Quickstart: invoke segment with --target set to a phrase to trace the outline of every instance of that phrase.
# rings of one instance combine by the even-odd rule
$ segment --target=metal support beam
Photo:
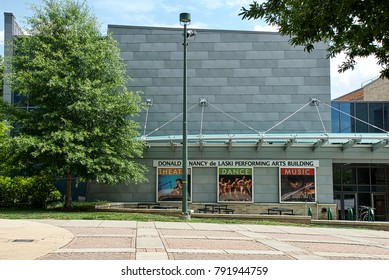
[[[208,106],[208,99],[206,98],[199,98],[199,105],[203,107]]]
[[[176,151],[175,150],[177,146],[177,144],[172,141],[170,141],[170,144],[172,151]]]
[[[344,144],[343,143],[342,150],[343,151],[347,150],[347,149],[352,147],[356,144],[362,141],[360,140],[362,139],[352,139],[350,140]]]
[[[327,140],[329,139],[319,139],[313,146],[313,151],[314,151],[320,148],[329,141]]]
[[[261,148],[263,144],[263,139],[261,139],[257,141],[256,144],[256,149],[258,152]]]
[[[310,106],[318,106],[319,104],[319,100],[316,98],[310,98]]]
[[[373,152],[387,145],[389,142],[388,140],[381,140],[383,141],[379,141],[378,143],[372,145],[372,152]]]
[[[228,151],[231,151],[233,143],[232,139],[231,139],[227,142],[228,146]]]
[[[294,138],[292,138],[288,140],[285,145],[284,148],[285,151],[291,147],[296,141],[296,139]]]
[[[206,143],[205,142],[201,140],[200,142],[199,140],[199,147],[200,151],[203,151],[204,149],[204,147]]]

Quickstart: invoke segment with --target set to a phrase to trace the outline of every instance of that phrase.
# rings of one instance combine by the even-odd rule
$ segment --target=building
[[[335,216],[344,217],[348,207],[352,206],[342,192],[339,197],[334,184],[338,178],[339,165],[366,163],[370,165],[382,166],[387,175],[386,166],[389,162],[388,135],[383,133],[354,133],[350,131],[339,133],[331,133],[331,118],[332,110],[330,96],[330,64],[326,57],[324,44],[317,45],[312,53],[304,52],[303,48],[290,46],[287,38],[271,32],[234,31],[226,30],[197,30],[197,37],[188,44],[188,101],[189,199],[189,208],[195,210],[205,203],[220,202],[228,204],[239,213],[261,213],[270,207],[281,206],[293,209],[295,214],[305,215],[310,207],[317,218],[326,219],[325,212],[331,209]],[[115,187],[92,183],[88,184],[87,199],[123,202],[157,202],[180,206],[181,195],[174,190],[180,186],[182,153],[183,31],[179,28],[169,28],[109,25],[108,30],[118,42],[123,60],[127,66],[128,75],[133,78],[128,87],[132,90],[142,91],[145,100],[149,106],[139,117],[141,139],[145,144],[144,158],[138,160],[148,167],[147,184],[123,184]],[[386,221],[389,217],[389,184],[385,182],[380,185],[385,191],[384,214],[378,217]],[[370,206],[377,207],[378,201],[370,199]],[[354,208],[358,207],[358,200],[354,200]]]
[[[372,205],[376,208],[375,213],[377,220],[388,220],[389,194],[389,166],[387,161],[379,161],[360,160],[352,162],[333,163],[334,199],[346,209],[350,207],[355,208],[360,205]],[[359,89],[335,99],[332,102],[332,132],[339,133],[378,133],[387,134],[389,130],[389,83],[387,79],[378,78],[367,84]],[[382,140],[374,146],[378,148],[379,153],[383,149],[379,149],[387,144],[386,140]],[[346,219],[346,213],[342,212],[340,217]]]
[[[358,89],[349,93],[334,99],[334,101],[347,101],[352,102],[363,101],[368,102],[373,101],[371,102],[377,101],[381,102],[382,101],[389,101],[389,79],[376,78],[362,86]]]

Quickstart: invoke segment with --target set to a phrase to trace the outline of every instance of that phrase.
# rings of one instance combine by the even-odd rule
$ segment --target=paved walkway
[[[80,220],[0,220],[0,259],[25,260],[33,259],[50,260],[153,260],[192,260],[196,259],[207,260],[231,260],[283,260],[340,259],[389,260],[389,231],[329,228],[286,226],[210,224],[200,223],[183,223],[147,222]]]

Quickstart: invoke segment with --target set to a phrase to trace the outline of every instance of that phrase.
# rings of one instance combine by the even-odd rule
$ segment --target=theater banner
[[[316,202],[316,195],[315,172],[315,168],[279,168],[280,180],[280,202]]]
[[[253,168],[222,168],[218,167],[218,202],[253,202]]]
[[[182,168],[157,168],[157,201],[182,201]],[[188,194],[187,199],[191,202],[192,193],[191,190],[191,168],[188,168]]]

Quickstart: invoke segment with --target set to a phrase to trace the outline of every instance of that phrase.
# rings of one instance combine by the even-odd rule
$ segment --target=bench
[[[152,206],[157,207],[155,206],[160,206],[160,204],[155,202],[141,202],[143,203],[138,203],[137,206],[137,208],[145,208],[150,209]]]
[[[283,208],[276,207],[274,208],[269,208],[268,210],[268,214],[274,214],[279,213],[279,215],[294,215],[294,213],[293,209]]]
[[[153,209],[178,209],[178,207],[176,206],[172,206],[166,205],[162,206],[161,205],[153,207]]]
[[[206,204],[205,203],[204,208],[199,208],[197,209],[199,213],[222,213],[233,214],[235,210],[230,208],[228,208],[228,205],[218,204]]]
[[[205,208],[200,208],[198,209],[197,209],[199,213],[214,213],[218,211],[211,210],[213,209]]]

